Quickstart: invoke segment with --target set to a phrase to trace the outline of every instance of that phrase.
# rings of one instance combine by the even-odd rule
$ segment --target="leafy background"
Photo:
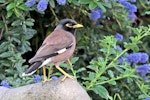
[[[26,1],[22,0],[0,0],[0,67],[0,81],[7,80],[12,88],[21,86],[33,83],[33,76],[26,77],[22,77],[21,74],[29,67],[28,60],[33,57],[37,50],[41,45],[44,38],[52,32],[59,21],[64,18],[68,18],[75,19],[78,23],[82,23],[85,27],[77,31],[77,45],[74,56],[70,63],[61,65],[67,72],[75,76],[82,86],[86,89],[90,96],[94,100],[101,100],[105,99],[116,100],[149,100],[150,97],[149,72],[150,67],[147,69],[144,68],[140,71],[145,73],[147,79],[145,79],[137,73],[136,69],[142,64],[131,64],[131,65],[126,62],[126,55],[136,52],[146,52],[149,56],[150,52],[149,38],[150,32],[150,26],[148,26],[150,22],[150,2],[147,0],[66,0],[28,0]],[[131,13],[136,15],[131,17],[134,17],[129,19],[129,12],[133,7],[127,9],[125,5],[126,1],[138,9]],[[48,74],[49,78],[54,75],[58,76],[62,75],[56,69],[51,67],[47,67],[47,71],[51,70],[50,73],[53,72],[53,74]],[[123,37],[123,41],[119,41],[114,37],[116,33],[120,33]],[[40,2],[45,2],[40,4],[46,9],[39,10],[38,6]],[[101,12],[99,16],[98,13],[94,14],[93,12],[97,10],[97,6]],[[41,68],[36,73],[43,77]],[[115,48],[118,44],[122,49],[121,51]],[[118,59],[118,58],[123,57],[122,63],[121,65]],[[32,6],[27,5],[28,1],[32,3],[35,2]],[[149,60],[145,62],[148,64]]]

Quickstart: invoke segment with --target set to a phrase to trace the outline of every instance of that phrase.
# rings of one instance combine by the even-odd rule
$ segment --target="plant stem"
[[[69,59],[68,60],[69,65],[74,77],[76,78],[76,73],[73,68],[73,66]]]
[[[111,81],[115,81],[121,79],[128,77],[130,77],[134,72],[134,70],[133,70],[127,75],[121,76],[121,75],[115,78],[113,78],[109,80],[97,83],[94,85],[100,85],[111,82]]]
[[[119,55],[118,54],[116,58],[107,65],[107,68],[111,67],[112,64],[122,55],[129,50],[127,49],[123,50]]]
[[[91,81],[87,88],[87,90],[94,86],[96,81],[97,81],[102,74],[106,71],[106,69],[110,68],[113,63],[122,55],[129,50],[127,49],[126,49],[118,55],[115,59],[108,64],[107,68],[104,67],[105,65],[101,68],[104,68],[98,72],[100,73],[96,74],[95,78]]]
[[[95,83],[100,76],[102,75],[105,70],[105,69],[102,70],[98,72],[100,73],[96,74],[95,78],[91,81],[89,85],[86,89],[88,90],[95,85]]]
[[[57,22],[60,20],[58,18],[52,7],[50,7],[50,9],[52,12],[52,13],[54,16]]]

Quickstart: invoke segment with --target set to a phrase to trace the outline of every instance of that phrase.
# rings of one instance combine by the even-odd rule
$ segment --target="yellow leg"
[[[64,73],[64,78],[60,81],[64,81],[67,77],[73,79],[74,79],[74,77],[65,72],[65,71],[58,66],[55,67],[58,69],[63,75]]]
[[[46,69],[44,65],[43,68],[44,82],[48,81],[47,80],[46,73]]]

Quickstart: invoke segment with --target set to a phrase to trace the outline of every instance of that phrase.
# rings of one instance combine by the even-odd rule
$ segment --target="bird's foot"
[[[44,80],[41,82],[45,83],[51,80],[52,79],[47,79],[47,77],[44,77]]]
[[[66,78],[74,79],[76,78],[68,74],[65,74],[63,78],[61,79],[62,83]]]

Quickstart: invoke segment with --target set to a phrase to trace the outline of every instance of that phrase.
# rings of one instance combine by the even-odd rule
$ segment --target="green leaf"
[[[104,7],[112,8],[112,7],[111,3],[102,3],[102,5],[106,6]]]
[[[19,44],[21,44],[21,41],[18,39],[14,37],[12,37],[12,40]]]
[[[9,42],[4,42],[0,44],[0,53],[6,51],[9,44]]]
[[[8,2],[8,0],[0,0],[0,3],[4,3]]]
[[[95,2],[91,1],[89,5],[89,9],[92,10],[96,8],[97,4]]]
[[[19,17],[23,14],[21,14],[19,9],[15,8],[14,11],[15,15],[18,17]]]
[[[22,64],[22,62],[18,62],[16,63],[15,63],[14,67],[18,69],[17,70],[20,72],[23,72],[23,69],[21,68]]]
[[[99,67],[90,65],[86,67],[96,72],[98,72],[98,68]]]
[[[9,52],[5,52],[0,54],[0,58],[7,58],[12,56],[13,55],[11,51],[7,51]]]
[[[27,39],[27,40],[32,38],[33,36],[37,31],[33,29],[30,28],[26,28],[26,31],[24,32],[25,36],[24,38]]]
[[[55,8],[55,4],[54,0],[49,0],[49,3],[52,8]]]
[[[22,29],[26,32],[27,31],[27,27],[24,23],[22,26]]]
[[[83,67],[79,69],[75,72],[77,73],[87,70]]]
[[[138,100],[144,100],[147,96],[144,94],[142,94],[138,96]]]
[[[80,6],[80,4],[78,0],[74,0],[71,2],[75,5]]]
[[[14,26],[18,26],[22,24],[22,21],[20,20],[15,20],[17,21],[13,21],[11,25]]]
[[[25,25],[29,26],[33,26],[35,21],[34,19],[30,18],[29,18],[25,21]]]
[[[32,18],[29,18],[25,21],[29,21],[34,22],[36,21]]]
[[[106,12],[106,10],[104,6],[103,6],[101,2],[97,2],[97,6],[98,6],[103,10],[101,11]]]
[[[28,8],[25,4],[22,4],[16,7],[24,11],[28,11],[29,10],[29,6]]]
[[[114,76],[114,75],[113,71],[109,70],[108,69],[108,73],[111,78],[115,77]]]
[[[95,73],[91,72],[89,72],[89,79],[92,80],[94,79],[95,75]]]
[[[90,0],[80,0],[79,3],[82,4],[88,4],[92,1]]]
[[[139,50],[139,46],[138,48],[137,44],[131,43],[129,43],[125,45],[125,48],[133,50],[134,52],[138,52]]]
[[[111,85],[116,85],[116,81],[109,81],[108,83]]]
[[[13,3],[9,3],[11,4],[7,5],[6,10],[8,11],[14,8],[15,6],[15,4]]]
[[[74,0],[66,0],[70,3]]]
[[[109,78],[105,76],[101,76],[99,80],[100,82],[108,80]]]
[[[100,85],[96,86],[95,87],[90,90],[92,90],[101,97],[107,99],[108,99],[108,92],[106,88]]]
[[[0,60],[1,65],[6,67],[10,67],[11,65],[10,61],[8,60]]]
[[[6,71],[5,69],[6,73],[12,74],[12,75],[16,72],[14,70],[10,69],[6,69]]]
[[[7,18],[11,17],[13,13],[13,11],[7,11]]]
[[[145,14],[150,15],[150,11],[146,11]]]
[[[71,60],[72,65],[73,64],[78,61],[79,57],[73,57]]]
[[[34,24],[34,23],[30,21],[26,21],[25,24],[28,26],[33,26]]]

